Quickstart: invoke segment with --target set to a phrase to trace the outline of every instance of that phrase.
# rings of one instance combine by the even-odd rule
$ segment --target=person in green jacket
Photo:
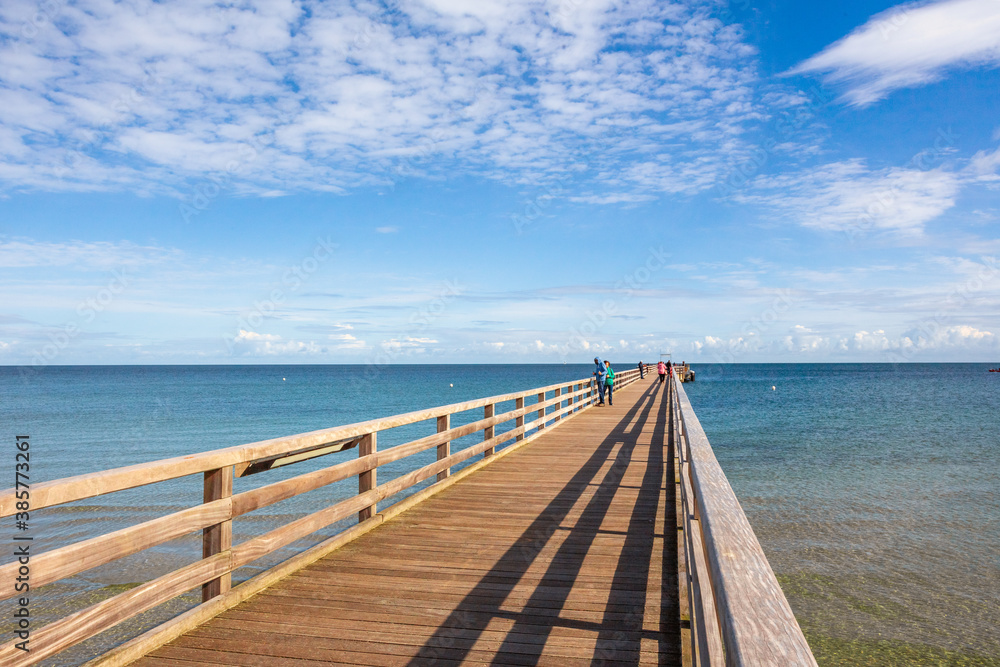
[[[605,364],[607,368],[606,387],[608,402],[609,406],[613,405],[613,394],[614,372],[609,361],[605,360]]]

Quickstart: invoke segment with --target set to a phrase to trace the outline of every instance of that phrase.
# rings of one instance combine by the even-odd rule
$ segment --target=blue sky
[[[661,351],[700,362],[817,361],[995,361],[1000,359],[1000,7],[995,0],[943,0],[927,3],[678,2],[582,0],[216,3],[185,0],[170,2],[7,1],[0,13],[0,364],[578,362],[599,353],[614,360],[655,359]]]

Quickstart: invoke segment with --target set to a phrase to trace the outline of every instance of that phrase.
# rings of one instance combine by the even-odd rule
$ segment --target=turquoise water
[[[985,365],[777,365],[695,366],[698,381],[684,386],[822,665],[1000,665],[1000,374],[987,374]],[[186,454],[586,377],[591,365],[525,365],[521,366],[433,366],[61,367],[25,374],[19,368],[0,368],[0,441],[12,443],[14,434],[31,435],[33,482]],[[35,512],[31,518],[37,553],[200,503],[201,480],[192,478]],[[193,535],[42,589],[35,604],[36,626],[200,557],[200,539]],[[349,480],[238,519],[234,530],[237,543],[356,492],[356,481]],[[189,595],[49,663],[70,665],[196,602]],[[330,457],[237,481],[237,492],[335,462]],[[352,523],[348,520],[236,574],[237,582]],[[435,427],[425,423],[380,434],[380,448],[429,434]],[[378,472],[380,483],[432,460],[432,451]],[[455,417],[455,424],[474,420],[479,411]],[[482,437],[454,443],[456,449]]]
[[[786,365],[694,366],[698,381],[684,385],[717,455],[754,528],[821,665],[1000,665],[1000,374],[990,374],[984,364]]]

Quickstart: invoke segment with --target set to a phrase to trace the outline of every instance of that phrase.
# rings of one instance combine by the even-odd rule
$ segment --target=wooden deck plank
[[[661,386],[653,382],[638,382],[618,392],[616,407],[593,408],[540,436],[533,444],[500,460],[136,662],[143,667],[197,667],[201,665],[461,665],[682,664],[674,453],[664,449],[667,414]]]

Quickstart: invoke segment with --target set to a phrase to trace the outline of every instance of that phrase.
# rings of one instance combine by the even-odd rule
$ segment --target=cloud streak
[[[844,88],[843,100],[852,106],[869,106],[899,89],[926,85],[942,79],[948,70],[1000,66],[1000,15],[995,0],[945,0],[931,3],[917,2],[904,4],[872,17],[865,25],[790,70],[788,74],[820,74],[828,84]]]

